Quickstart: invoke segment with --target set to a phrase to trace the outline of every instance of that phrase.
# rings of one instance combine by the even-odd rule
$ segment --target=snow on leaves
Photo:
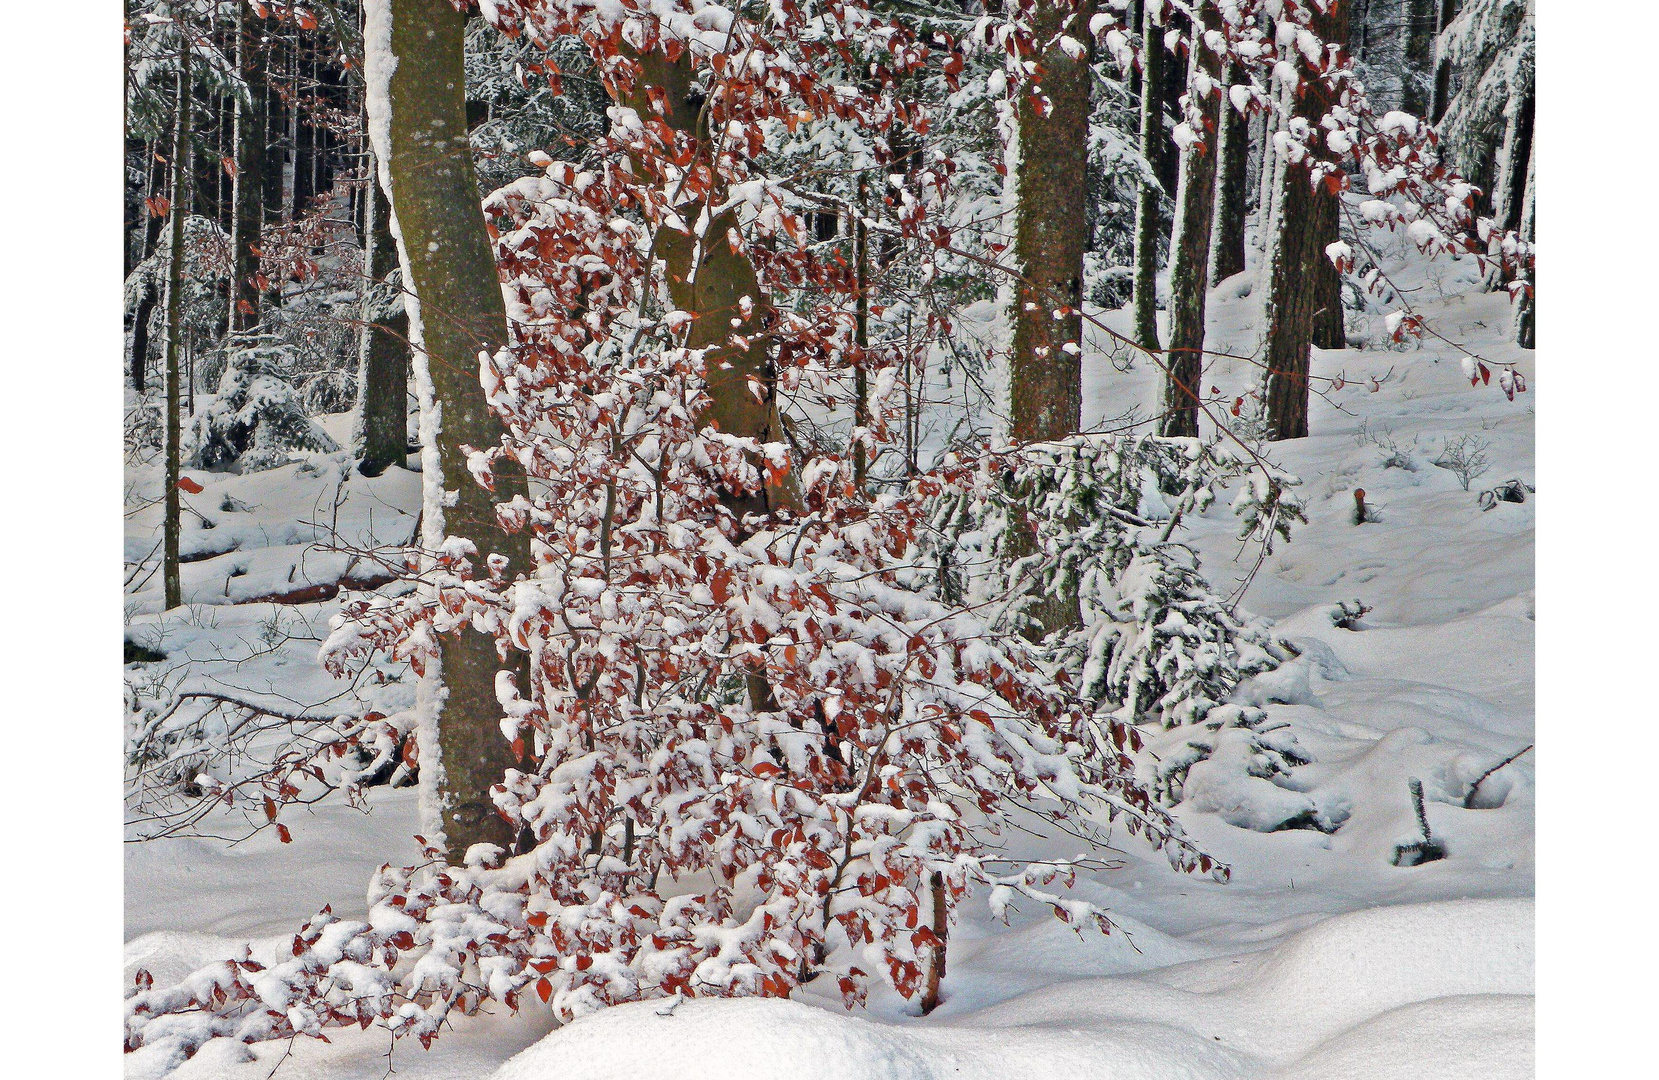
[[[166,1042],[185,1056],[212,1036],[254,1041],[374,1022],[427,1044],[451,1012],[540,1001],[566,1020],[618,1002],[665,996],[783,995],[826,974],[852,1006],[878,977],[908,999],[918,994],[942,944],[930,913],[984,886],[997,907],[1023,896],[1071,924],[1110,929],[1105,911],[1047,889],[1089,860],[1011,866],[994,857],[1003,814],[1016,806],[1057,818],[1098,810],[1163,850],[1181,870],[1220,871],[1188,843],[1133,775],[1134,726],[1094,715],[1025,641],[917,584],[912,561],[935,499],[976,476],[978,463],[955,461],[872,496],[856,483],[851,459],[708,427],[712,373],[762,333],[772,367],[760,393],[829,394],[857,366],[875,375],[862,437],[873,451],[887,440],[898,356],[855,345],[847,299],[855,284],[844,262],[815,253],[786,181],[750,172],[770,128],[828,116],[870,131],[927,129],[926,117],[891,96],[895,77],[929,60],[931,48],[856,4],[772,5],[756,20],[710,5],[493,1],[483,13],[509,34],[580,36],[614,100],[611,130],[586,170],[551,162],[485,201],[513,334],[509,348],[480,358],[480,382],[508,432],[501,445],[471,448],[469,470],[485,487],[509,455],[529,474],[531,495],[496,507],[502,524],[530,534],[533,567],[510,567],[452,543],[433,553],[419,592],[348,601],[322,654],[342,674],[385,654],[424,670],[446,631],[470,623],[524,667],[497,676],[502,732],[520,759],[491,794],[522,838],[518,853],[479,844],[454,868],[434,848],[425,867],[381,870],[364,920],[312,919],[280,965],[216,964],[173,988],[135,986],[128,1000],[128,1048]],[[752,265],[760,288],[730,311],[678,310],[665,248],[723,242]],[[929,202],[908,190],[894,200],[903,236],[927,236]],[[651,81],[667,68],[706,86],[695,106]],[[732,333],[693,333],[734,313]],[[760,514],[762,488],[790,493]],[[852,60],[869,79],[840,80]]]

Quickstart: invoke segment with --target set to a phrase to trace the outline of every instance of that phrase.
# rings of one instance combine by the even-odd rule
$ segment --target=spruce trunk
[[[247,87],[247,98],[237,97],[234,114],[235,172],[234,176],[231,248],[233,267],[229,298],[228,328],[233,334],[258,324],[261,295],[256,279],[260,265],[258,251],[263,220],[266,76],[261,42],[263,23],[253,13],[248,0],[240,0],[236,44],[238,68]]]
[[[494,356],[509,340],[504,304],[478,194],[466,127],[463,58],[465,17],[447,0],[372,0],[365,5],[370,127],[390,199],[405,281],[418,306],[409,313],[416,346],[414,362],[422,393],[423,491],[423,544],[433,551],[449,536],[472,543],[474,574],[482,578],[489,555],[505,556],[508,579],[531,568],[527,536],[507,533],[497,521],[494,505],[527,494],[526,478],[510,457],[497,463],[493,494],[468,473],[463,445],[484,448],[500,443],[505,430],[485,399],[479,376],[480,355]],[[502,713],[494,688],[502,666],[493,637],[467,625],[441,639],[441,691],[424,679],[422,706],[436,721],[436,739],[429,726],[421,747],[427,818],[442,826],[442,845],[453,861],[480,842],[511,850],[516,836],[494,807],[489,791],[516,762],[498,724]]]
[[[1315,244],[1319,256],[1314,266],[1316,297],[1312,344],[1322,349],[1342,349],[1346,342],[1341,286],[1341,275],[1326,253],[1328,247],[1340,240],[1340,196],[1321,188],[1315,192],[1313,204],[1314,226],[1317,233]]]
[[[1321,153],[1322,142],[1310,140],[1309,156],[1295,162],[1279,162],[1274,236],[1268,264],[1269,289],[1266,305],[1265,391],[1268,437],[1274,441],[1308,436],[1310,357],[1320,307],[1330,305],[1325,268],[1331,266],[1324,249],[1336,214],[1335,197],[1322,186],[1317,192],[1311,181],[1310,162],[1313,154]],[[1298,68],[1306,81],[1292,108],[1315,130],[1332,103],[1332,93],[1298,55]],[[1314,10],[1310,28],[1321,41],[1340,42],[1347,38],[1348,0],[1337,0],[1328,13]]]
[[[1220,113],[1216,91],[1221,85],[1219,60],[1195,31],[1189,62],[1186,122],[1195,128],[1180,155],[1174,227],[1170,244],[1171,256],[1169,315],[1170,329],[1160,430],[1164,436],[1197,436],[1202,379],[1208,275],[1217,173],[1218,132]],[[1221,18],[1214,2],[1206,2],[1198,12],[1204,28],[1217,29]]]
[[[1135,233],[1133,295],[1135,341],[1144,349],[1156,353],[1160,347],[1156,321],[1157,238],[1159,233],[1159,187],[1156,181],[1155,163],[1161,155],[1163,134],[1162,99],[1164,55],[1161,26],[1155,21],[1156,4],[1143,4],[1141,27],[1143,37],[1139,150],[1148,170],[1138,189]]]
[[[1011,437],[1020,442],[1046,441],[1072,435],[1079,429],[1081,409],[1082,278],[1086,243],[1087,184],[1086,175],[1091,70],[1086,60],[1073,60],[1057,44],[1042,55],[1040,87],[1052,106],[1047,116],[1038,114],[1030,93],[1020,93],[1017,115],[1019,158],[1012,171],[1017,219],[1012,255],[1025,280],[1015,282],[1010,369]],[[1079,39],[1094,8],[1086,2],[1077,9],[1079,24],[1063,25],[1074,9],[1058,0],[1045,0],[1035,22],[1038,40],[1047,40],[1063,30]]]
[[[1042,54],[1039,86],[1051,105],[1047,115],[1040,116],[1029,92],[1020,93],[1017,111],[1018,157],[1012,172],[1016,223],[1013,254],[1023,278],[1014,282],[1009,383],[1010,435],[1018,443],[1044,442],[1074,435],[1081,426],[1082,386],[1082,284],[1087,238],[1087,159],[1092,71],[1086,57],[1075,60],[1056,44]],[[1084,0],[1075,9],[1060,0],[1043,0],[1034,20],[1037,38],[1046,42],[1062,32],[1086,41],[1087,24],[1093,12],[1093,0]],[[1050,633],[1082,623],[1077,596],[1046,592],[1026,610],[1041,631]],[[1024,530],[1016,530],[1016,557],[1033,541]]]
[[[182,45],[177,71],[177,103],[171,167],[172,185],[167,302],[167,331],[164,363],[166,388],[163,549],[163,608],[168,611],[182,604],[179,552],[181,523],[181,498],[179,486],[181,463],[181,434],[180,427],[181,389],[179,354],[181,331],[183,269],[191,107],[190,46],[186,39]]]

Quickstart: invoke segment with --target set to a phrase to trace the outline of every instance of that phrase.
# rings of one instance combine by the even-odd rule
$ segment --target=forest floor
[[[1312,404],[1312,438],[1274,445],[1273,460],[1301,478],[1309,522],[1264,560],[1240,542],[1225,499],[1190,524],[1190,539],[1222,596],[1249,579],[1242,608],[1270,619],[1301,656],[1245,687],[1312,755],[1270,797],[1302,801],[1339,828],[1260,832],[1262,787],[1213,788],[1175,811],[1198,845],[1233,868],[1230,884],[1178,874],[1133,838],[1122,837],[1117,868],[1079,877],[1074,891],[1111,909],[1125,933],[1079,935],[1047,914],[1025,911],[1005,926],[971,900],[953,931],[942,1006],[924,1019],[889,992],[855,1015],[810,985],[792,1001],[696,1001],[620,1006],[556,1031],[544,1012],[459,1019],[429,1050],[389,1043],[384,1031],[331,1031],[331,1043],[211,1044],[172,1075],[184,1079],[289,1077],[536,1080],[582,1078],[1027,1078],[1080,1075],[1117,1080],[1531,1077],[1533,1069],[1533,754],[1492,775],[1465,809],[1471,781],[1533,741],[1535,496],[1483,510],[1477,493],[1509,479],[1534,482],[1533,395],[1470,387],[1451,345],[1389,346],[1380,316],[1349,327],[1368,347],[1316,353],[1315,375],[1345,376],[1345,387]],[[189,474],[204,486],[186,529],[185,607],[162,616],[154,578],[128,590],[129,638],[166,653],[168,660],[129,668],[129,678],[184,677],[262,700],[328,711],[350,692],[319,670],[315,652],[336,604],[256,601],[336,582],[372,582],[374,561],[345,550],[406,541],[413,531],[419,476],[398,469],[370,482],[324,457],[249,476]],[[379,863],[416,861],[414,789],[373,789],[367,814],[332,803],[285,814],[291,845],[264,831],[241,843],[185,838],[126,845],[126,974],[147,967],[160,984],[255,941],[255,953],[273,950],[325,902],[341,915],[361,914],[369,875]],[[1476,289],[1466,266],[1399,259],[1400,284],[1439,333],[1488,358],[1533,361],[1507,343],[1508,298]],[[1157,401],[1157,371],[1143,359],[1125,373],[1096,347],[1086,350],[1086,425]],[[1252,354],[1261,307],[1239,276],[1212,291],[1210,349]],[[1394,864],[1397,848],[1421,839],[1408,784],[1421,781],[1429,824],[1446,857],[1416,866]],[[1481,449],[1490,466],[1468,486],[1435,462],[1459,438]],[[129,514],[126,558],[141,560],[158,538],[158,508]],[[1222,358],[1205,375],[1228,399],[1253,385],[1253,367]],[[1332,608],[1354,599],[1372,610],[1341,628]],[[154,470],[133,472],[134,498],[160,490]],[[1363,488],[1374,520],[1354,524],[1354,488]],[[128,1077],[156,1075],[143,1052],[128,1056]],[[1128,312],[1108,312],[1103,321],[1126,330]]]

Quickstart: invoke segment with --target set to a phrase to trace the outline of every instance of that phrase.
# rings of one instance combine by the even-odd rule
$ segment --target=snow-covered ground
[[[1073,1074],[1105,1078],[1506,1078],[1532,1075],[1534,759],[1530,752],[1486,780],[1466,809],[1471,782],[1533,741],[1535,497],[1482,510],[1477,493],[1512,478],[1534,485],[1533,391],[1509,401],[1494,385],[1471,388],[1449,344],[1389,348],[1379,319],[1352,329],[1373,347],[1317,354],[1313,372],[1346,382],[1312,407],[1313,437],[1273,446],[1273,460],[1301,478],[1309,522],[1262,562],[1237,540],[1225,499],[1189,526],[1207,574],[1223,595],[1248,579],[1242,607],[1272,620],[1301,656],[1245,688],[1315,758],[1280,785],[1195,774],[1177,816],[1203,849],[1233,867],[1230,884],[1181,875],[1127,836],[1112,868],[1079,879],[1075,891],[1112,909],[1125,933],[1086,936],[1033,911],[1002,925],[972,903],[953,932],[942,1006],[924,1019],[888,993],[854,1016],[810,985],[793,1001],[694,1001],[621,1006],[556,1031],[543,1013],[458,1020],[429,1051],[389,1042],[380,1030],[331,1032],[331,1043],[210,1044],[173,1076],[264,1079],[286,1054],[277,1077],[376,1077],[524,1080],[678,1077],[1034,1078]],[[370,482],[324,458],[246,477],[190,474],[204,486],[186,535],[185,607],[162,616],[154,578],[128,593],[129,639],[169,656],[150,668],[308,710],[343,709],[343,690],[317,668],[314,651],[334,604],[247,601],[368,574],[359,549],[406,540],[413,528],[419,478],[398,469]],[[235,846],[192,838],[126,846],[126,969],[148,968],[160,983],[254,941],[269,952],[320,906],[360,913],[372,868],[414,858],[414,792],[375,788],[366,814],[338,804],[285,814],[293,844],[265,832]],[[1411,264],[1398,280],[1438,332],[1491,359],[1521,360],[1530,384],[1541,383],[1531,357],[1506,344],[1507,297],[1475,290],[1462,266]],[[1144,360],[1123,373],[1097,347],[1086,351],[1085,424],[1157,401],[1157,371]],[[1240,276],[1212,291],[1210,349],[1250,355],[1261,305]],[[1254,831],[1263,799],[1308,809],[1336,830]],[[1419,865],[1395,865],[1398,848],[1422,840],[1409,788],[1419,781],[1431,832],[1446,857]],[[1455,439],[1474,439],[1489,467],[1468,485],[1434,463]],[[1255,368],[1222,358],[1205,375],[1226,401],[1255,384]],[[128,518],[127,558],[139,559],[156,543],[155,510]],[[140,1052],[126,1059],[129,1077],[155,1076],[161,1063]],[[1372,610],[1338,627],[1334,605],[1355,599]],[[1354,489],[1362,487],[1373,520],[1354,524]],[[1126,311],[1102,317],[1125,330]]]

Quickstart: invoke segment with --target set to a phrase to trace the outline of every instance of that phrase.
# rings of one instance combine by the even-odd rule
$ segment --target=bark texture
[[[404,464],[407,452],[407,407],[409,359],[408,318],[401,293],[389,294],[385,284],[397,265],[397,253],[391,232],[388,200],[378,184],[378,167],[370,167],[370,180],[364,187],[366,228],[365,273],[371,285],[364,298],[363,327],[359,340],[358,400],[355,433],[361,474],[377,477],[389,466]]]
[[[1077,432],[1081,413],[1081,312],[1087,205],[1086,169],[1091,70],[1086,61],[1073,60],[1057,45],[1042,54],[1040,86],[1052,106],[1047,115],[1039,115],[1030,93],[1020,94],[1018,113],[1019,160],[1013,174],[1017,221],[1012,253],[1026,280],[1016,282],[1010,367],[1011,437],[1022,442],[1057,439]],[[1053,38],[1074,10],[1062,0],[1045,0],[1035,19],[1038,39]],[[1068,28],[1073,37],[1083,38],[1094,6],[1086,0],[1076,11],[1079,24]]]
[[[1440,37],[1456,15],[1457,0],[1435,0],[1436,9],[1434,30],[1435,38],[1434,46],[1435,64],[1429,103],[1429,120],[1437,125],[1444,117],[1450,102],[1452,69],[1449,57],[1443,55],[1440,45]]]
[[[1180,153],[1174,228],[1170,244],[1169,348],[1166,363],[1160,431],[1165,436],[1197,436],[1202,374],[1209,264],[1217,174],[1219,102],[1212,88],[1220,84],[1220,62],[1214,53],[1198,41],[1201,35],[1194,34],[1195,44],[1190,53],[1188,87],[1188,121],[1200,141],[1190,142]],[[1198,13],[1204,27],[1217,30],[1221,18],[1214,2],[1204,2]]]
[[[258,248],[263,220],[263,192],[266,102],[262,19],[255,17],[248,0],[239,0],[236,53],[239,71],[248,88],[249,100],[237,99],[234,108],[235,175],[232,198],[231,246],[233,269],[229,297],[228,330],[233,333],[258,324],[261,295],[255,278],[259,270]]]
[[[1157,237],[1159,232],[1158,198],[1160,190],[1151,177],[1144,178],[1138,190],[1134,255],[1133,303],[1135,340],[1145,349],[1156,352],[1160,347],[1156,324]],[[1164,136],[1162,95],[1165,54],[1162,45],[1162,28],[1154,19],[1154,4],[1142,6],[1141,29],[1143,37],[1139,150],[1150,167],[1160,158]]]
[[[1329,246],[1340,240],[1340,210],[1339,197],[1321,189],[1314,193],[1312,210],[1314,226],[1317,233],[1315,244],[1319,257],[1314,267],[1316,295],[1312,344],[1322,349],[1340,349],[1345,347],[1346,340],[1341,288],[1341,275],[1325,252]]]
[[[181,459],[180,409],[182,405],[180,355],[184,242],[190,148],[189,137],[191,119],[191,49],[187,46],[181,50],[176,83],[177,103],[171,167],[172,180],[167,301],[167,331],[164,363],[166,387],[163,550],[163,577],[164,609],[170,610],[182,604],[179,555],[181,503],[179,486]]]
[[[1051,105],[1047,115],[1039,115],[1030,93],[1021,93],[1017,112],[1018,160],[1013,172],[1016,218],[1013,257],[1024,278],[1015,282],[1009,379],[1010,436],[1020,443],[1050,441],[1077,433],[1081,423],[1082,381],[1081,357],[1083,264],[1087,241],[1087,156],[1092,72],[1086,57],[1075,61],[1056,44],[1042,54],[1039,86]],[[1084,0],[1075,9],[1063,0],[1043,0],[1034,20],[1038,40],[1050,40],[1063,29],[1076,39],[1087,40],[1087,24],[1095,9],[1092,0]],[[1044,594],[1026,610],[1044,633],[1081,624],[1078,597]],[[1022,544],[1028,540],[1023,529],[1015,532]]]
[[[407,284],[419,300],[420,340],[414,363],[425,366],[434,401],[422,401],[423,409],[436,409],[423,426],[429,470],[435,456],[440,476],[426,478],[427,504],[423,510],[429,544],[439,531],[471,541],[479,552],[474,566],[481,576],[489,554],[506,556],[509,576],[530,569],[527,536],[506,533],[497,522],[493,504],[526,493],[525,477],[508,460],[497,465],[495,493],[486,491],[468,474],[462,444],[487,448],[502,439],[503,427],[486,402],[478,375],[480,352],[493,354],[508,342],[505,309],[478,195],[466,128],[463,61],[464,18],[448,0],[375,0],[370,18],[389,12],[391,47],[397,63],[390,77],[390,107],[389,128],[388,168]],[[441,664],[444,698],[438,723],[441,814],[448,856],[458,860],[473,843],[492,843],[511,851],[516,838],[491,801],[489,791],[516,762],[500,730],[494,681],[503,666],[491,637],[467,627],[443,639]],[[440,506],[431,504],[439,488],[454,502]]]
[[[1266,310],[1265,383],[1267,434],[1274,441],[1308,436],[1309,366],[1316,316],[1330,302],[1323,271],[1331,265],[1324,249],[1335,212],[1335,197],[1322,188],[1316,192],[1311,183],[1310,158],[1295,162],[1281,161],[1278,171],[1274,238],[1270,246]],[[1328,13],[1315,10],[1310,29],[1323,41],[1345,41],[1349,6],[1347,0],[1337,0]],[[1309,78],[1295,104],[1296,113],[1315,125],[1332,104],[1332,93],[1320,80]],[[1328,205],[1330,218],[1319,208],[1322,201]],[[1304,76],[1308,74],[1305,61],[1299,60]]]

